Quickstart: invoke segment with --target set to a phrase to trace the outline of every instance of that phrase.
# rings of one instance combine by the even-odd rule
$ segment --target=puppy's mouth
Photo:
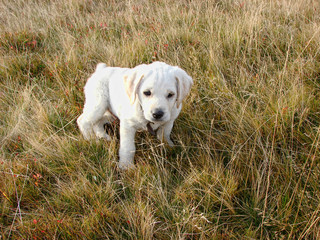
[[[152,127],[151,124],[153,122],[148,122],[147,124],[147,128],[148,132],[154,136],[156,135],[157,128],[155,131]]]
[[[154,124],[160,124],[160,125],[168,121],[168,120],[167,116],[163,116],[162,118],[158,118],[158,119],[152,116],[148,115],[146,117],[145,115],[145,119],[149,122],[147,123]]]

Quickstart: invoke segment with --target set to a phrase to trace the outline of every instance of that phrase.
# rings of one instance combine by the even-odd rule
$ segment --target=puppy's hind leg
[[[102,118],[101,119],[97,121],[95,125],[94,124],[93,129],[95,133],[95,135],[99,138],[103,138],[107,140],[107,141],[111,141],[111,137],[106,133],[106,130],[104,126],[107,122],[108,123],[112,122],[113,118],[111,114],[107,112],[102,116]]]
[[[77,124],[83,136],[86,140],[89,140],[93,135],[92,126],[88,120],[87,121],[86,116],[84,113],[80,115],[77,120]]]
[[[107,110],[107,105],[108,104],[99,102],[94,105],[91,105],[88,103],[85,104],[83,113],[80,116],[77,120],[77,123],[81,132],[86,140],[88,140],[94,137],[95,134],[98,138],[106,138],[107,140],[111,140],[109,135],[107,135],[105,130],[104,129],[103,124],[105,123],[104,114]]]

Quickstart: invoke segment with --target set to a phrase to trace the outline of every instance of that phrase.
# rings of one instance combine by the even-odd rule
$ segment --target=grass
[[[0,60],[0,239],[255,239],[320,239],[320,157],[319,150],[320,128],[320,31],[319,2],[310,0],[256,1],[171,1],[73,1],[33,1],[21,0],[17,1],[1,1]],[[134,171],[121,172],[116,168],[119,140],[116,133],[111,142],[86,142],[81,136],[75,122],[81,111],[84,99],[82,88],[98,62],[104,62],[111,66],[131,67],[143,63],[150,63],[157,60],[184,68],[193,78],[195,83],[173,130],[173,138],[177,146],[173,148],[165,147],[147,133],[139,133],[136,138],[137,152],[135,157],[136,167]]]

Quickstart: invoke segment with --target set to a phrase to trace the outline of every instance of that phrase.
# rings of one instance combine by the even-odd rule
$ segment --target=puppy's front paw
[[[173,141],[169,138],[166,139],[166,140],[168,144],[170,147],[174,147],[174,145]]]
[[[132,162],[126,161],[119,161],[118,166],[121,170],[127,170],[132,169],[134,168],[134,164]]]

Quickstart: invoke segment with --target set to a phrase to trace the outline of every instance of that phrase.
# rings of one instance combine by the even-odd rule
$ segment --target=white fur
[[[88,80],[84,88],[85,96],[85,103],[83,112],[77,120],[78,125],[85,139],[89,139],[95,136],[99,138],[111,139],[104,129],[104,124],[111,121],[116,116],[120,121],[120,133],[119,168],[126,169],[132,167],[135,151],[135,147],[134,140],[136,131],[142,129],[147,129],[148,122],[152,127],[152,129],[157,130],[157,136],[159,140],[165,139],[169,145],[173,145],[170,136],[174,121],[180,113],[182,100],[186,97],[193,83],[192,78],[182,69],[160,62],[155,62],[148,65],[143,64],[131,69],[127,68],[108,67],[103,63],[98,64],[96,70]]]

